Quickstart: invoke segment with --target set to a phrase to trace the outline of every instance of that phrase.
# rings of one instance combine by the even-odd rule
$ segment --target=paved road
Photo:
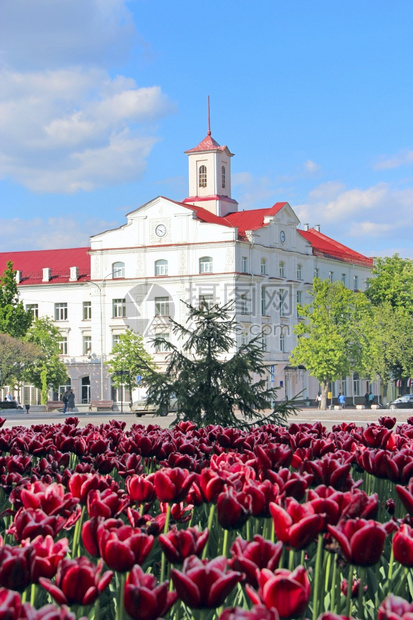
[[[334,424],[338,424],[344,421],[357,423],[358,425],[365,426],[370,423],[376,422],[380,416],[388,415],[396,418],[398,423],[405,422],[409,417],[413,417],[413,409],[388,410],[384,409],[376,410],[357,410],[353,409],[321,411],[317,409],[304,408],[296,416],[291,416],[290,421],[299,423],[320,421],[330,430]],[[84,427],[89,424],[98,425],[105,423],[112,419],[118,419],[126,422],[126,428],[130,428],[134,424],[155,424],[163,428],[168,428],[174,420],[174,415],[170,414],[166,417],[147,415],[138,418],[132,413],[111,412],[87,413],[74,414],[79,418],[80,426]],[[20,412],[0,411],[0,417],[7,419],[3,427],[23,426],[27,427],[34,424],[53,423],[62,423],[66,417],[61,413],[30,413]]]

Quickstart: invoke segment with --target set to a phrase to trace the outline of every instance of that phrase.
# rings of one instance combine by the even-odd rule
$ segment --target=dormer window
[[[222,184],[222,188],[224,189],[226,185],[226,171],[225,166],[222,166],[221,171]]]
[[[203,188],[207,186],[207,168],[205,165],[201,165],[199,169],[199,187],[201,187]]]

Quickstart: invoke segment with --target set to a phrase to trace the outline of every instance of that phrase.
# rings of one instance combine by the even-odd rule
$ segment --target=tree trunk
[[[321,381],[321,402],[320,409],[326,410],[327,408],[328,402],[328,393],[329,381]]]

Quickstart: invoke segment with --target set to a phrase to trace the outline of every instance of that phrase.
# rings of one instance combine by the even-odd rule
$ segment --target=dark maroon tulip
[[[16,541],[19,542],[27,538],[31,540],[40,535],[45,536],[49,535],[54,538],[66,524],[66,519],[56,515],[50,516],[39,509],[28,509],[20,508],[16,514],[13,522],[8,532],[14,535]]]
[[[355,599],[359,596],[360,579],[353,579],[351,591],[351,598]],[[342,579],[340,587],[342,593],[344,597],[347,597],[348,593],[348,583],[347,579]],[[367,591],[368,587],[369,586],[365,586],[364,591]]]
[[[298,503],[294,498],[287,498],[286,503],[286,509],[275,503],[270,503],[270,510],[272,517],[276,536],[279,540],[295,549],[303,549],[311,543],[324,528],[325,520],[325,515],[321,514],[316,514],[311,503],[303,504]]]
[[[394,536],[392,546],[393,544],[393,549],[394,559],[404,566],[409,568],[413,568],[413,528],[406,524],[402,524],[399,531]]]
[[[67,537],[56,541],[50,536],[38,536],[30,542],[27,540],[22,542],[22,546],[27,546],[32,545],[34,552],[31,558],[31,563],[30,570],[32,583],[38,583],[40,577],[53,578],[56,574],[59,562],[64,558],[69,549]]]
[[[107,527],[104,522],[98,529],[98,539],[100,555],[110,569],[120,572],[125,572],[130,571],[134,564],[142,564],[151,551],[154,541],[154,537],[143,532],[128,525],[114,526]]]
[[[177,563],[182,564],[185,559],[192,555],[200,556],[208,539],[209,533],[207,529],[202,532],[196,527],[179,530],[175,527],[164,535],[160,535],[158,540],[168,562],[175,564]]]
[[[279,620],[280,617],[276,609],[268,609],[263,605],[255,605],[251,610],[247,610],[242,608],[229,608],[224,610],[219,617],[219,620]]]
[[[74,559],[63,559],[59,565],[55,583],[45,578],[40,578],[39,582],[49,593],[59,605],[89,605],[94,603],[100,594],[109,584],[113,575],[112,571],[107,571],[101,576],[103,565],[101,560],[96,567],[87,557],[81,556]]]
[[[351,519],[346,521],[340,521],[337,526],[328,525],[328,530],[339,543],[342,554],[349,563],[359,566],[372,566],[378,562],[383,551],[386,537],[390,529],[390,524],[383,525],[378,522],[373,520],[355,519]]]
[[[192,484],[195,474],[185,469],[175,468],[164,468],[157,471],[154,476],[154,484],[157,497],[161,502],[178,503],[184,500]]]
[[[399,497],[405,508],[410,516],[413,517],[413,478],[407,488],[401,485],[396,485],[396,490]]]
[[[241,573],[233,571],[226,571],[227,559],[221,556],[209,561],[207,560],[201,560],[195,556],[191,556],[184,561],[182,572],[175,569],[171,569],[171,577],[179,598],[188,606],[195,609],[202,609],[204,608],[213,609],[222,605],[229,594],[242,577]]]
[[[99,539],[98,532],[99,528],[103,523],[105,528],[120,527],[124,525],[123,521],[119,519],[104,519],[104,517],[93,517],[93,518],[83,523],[82,530],[82,539],[84,547],[89,554],[94,557],[100,557],[99,544]]]
[[[103,476],[98,474],[86,473],[74,473],[70,478],[68,483],[69,489],[73,496],[78,498],[82,505],[86,505],[88,493],[93,489],[97,489],[102,491],[108,488],[116,492],[119,487],[115,481],[110,477]]]
[[[380,416],[378,420],[379,424],[380,424],[388,429],[392,429],[395,425],[397,421],[397,417],[385,416]]]
[[[378,620],[411,620],[413,613],[413,604],[400,597],[390,594],[381,604],[378,610]]]
[[[222,528],[229,530],[241,528],[247,521],[251,514],[251,497],[246,493],[242,491],[240,492],[235,491],[232,487],[229,487],[217,497],[217,515],[218,521]]]
[[[24,508],[40,509],[48,515],[60,515],[67,518],[72,514],[79,500],[70,493],[65,492],[64,486],[60,484],[54,483],[47,485],[40,481],[36,481],[21,491],[21,501]]]
[[[97,489],[92,489],[88,494],[86,503],[88,515],[91,517],[96,517],[101,516],[106,519],[118,516],[127,506],[129,502],[129,498],[126,496],[122,496],[122,493],[107,489],[101,491]]]
[[[307,606],[310,595],[310,584],[305,570],[302,566],[298,566],[293,572],[285,569],[278,569],[274,572],[267,569],[262,569],[258,575],[259,588],[258,593],[247,584],[246,588],[248,595],[253,603],[257,605],[263,604],[269,609],[275,608],[279,613],[281,620],[295,618],[303,614]]]
[[[127,491],[132,501],[136,503],[136,504],[151,503],[156,500],[156,494],[154,484],[154,475],[152,474],[147,476],[143,475],[136,475],[132,476],[126,480],[126,485]]]
[[[32,546],[23,547],[13,547],[9,545],[3,545],[0,549],[0,586],[21,592],[23,592],[30,582],[30,569],[32,558],[34,552]]]
[[[196,483],[199,487],[206,502],[211,503],[215,503],[220,493],[222,493],[227,486],[228,476],[226,472],[219,472],[215,471],[211,468],[204,468],[200,473]]]
[[[174,592],[169,592],[169,582],[166,581],[158,585],[155,575],[149,574],[145,574],[139,565],[135,565],[132,569],[126,581],[124,591],[124,605],[127,612],[133,620],[156,620],[165,614],[175,602],[178,595]]]
[[[230,550],[233,557],[229,560],[229,564],[232,569],[243,573],[247,583],[256,588],[258,587],[257,575],[257,571],[264,568],[275,571],[278,567],[284,545],[281,542],[275,543],[265,539],[261,536],[255,535],[252,541],[246,541],[239,537],[234,542]]]
[[[141,456],[133,453],[128,453],[122,455],[118,463],[118,472],[120,476],[124,478],[142,473],[143,471],[142,459]]]

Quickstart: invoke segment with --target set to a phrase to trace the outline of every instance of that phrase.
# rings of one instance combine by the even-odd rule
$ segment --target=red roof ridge
[[[368,257],[329,237],[316,229],[311,228],[308,230],[297,230],[301,235],[309,241],[312,247],[314,255],[330,257],[347,262],[358,263],[369,267],[373,266],[373,258]]]
[[[217,141],[213,139],[209,132],[208,135],[195,147],[186,151],[185,150],[185,154],[193,152],[203,151],[216,150],[220,150],[222,151],[227,150],[232,155],[229,150],[227,146],[221,146]]]

